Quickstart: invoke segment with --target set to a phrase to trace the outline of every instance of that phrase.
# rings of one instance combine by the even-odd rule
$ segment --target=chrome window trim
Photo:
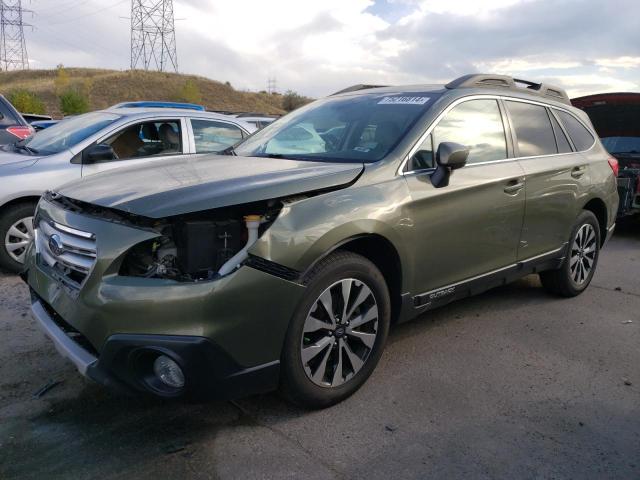
[[[467,101],[482,99],[494,99],[498,101],[513,101],[537,105],[566,112],[575,118],[581,124],[593,135],[592,130],[580,119],[572,112],[568,109],[545,103],[538,101],[513,97],[507,95],[483,94],[476,94],[458,98],[452,102],[434,119],[425,132],[413,146],[405,157],[396,171],[396,176],[400,175],[403,176],[411,174],[432,172],[436,167],[418,170],[403,171],[411,157],[417,152],[419,147],[432,132],[445,115],[456,106]],[[554,156],[568,155],[572,155],[589,151],[598,143],[595,137],[593,143],[587,150],[576,151],[535,156],[515,157],[484,162],[480,162],[467,165],[464,168],[510,161],[527,160],[535,158],[542,158]],[[564,128],[562,122],[558,119],[560,126]],[[571,138],[566,134],[569,140],[573,146]]]

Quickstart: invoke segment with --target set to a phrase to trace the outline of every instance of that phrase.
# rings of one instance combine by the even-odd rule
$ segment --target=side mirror
[[[104,144],[97,144],[89,147],[83,152],[83,163],[86,164],[97,163],[97,162],[113,160],[117,158],[113,149],[110,145]]]
[[[439,188],[448,186],[451,173],[454,170],[464,167],[466,164],[469,152],[469,148],[463,145],[451,142],[443,142],[439,144],[436,155],[436,169],[431,176],[431,180],[434,187]]]

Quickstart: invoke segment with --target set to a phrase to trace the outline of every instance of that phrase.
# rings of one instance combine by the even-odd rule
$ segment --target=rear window
[[[537,105],[519,102],[506,101],[507,108],[509,112],[512,124],[517,137],[517,143],[520,157],[536,156],[554,154],[558,152],[555,137],[549,117],[545,107]]]
[[[0,98],[0,126],[7,126],[14,125],[17,123],[23,123],[18,121],[9,103],[5,98]]]
[[[556,112],[572,140],[577,151],[581,151],[588,150],[593,144],[595,139],[588,129],[581,124],[574,116],[566,112],[557,110]]]

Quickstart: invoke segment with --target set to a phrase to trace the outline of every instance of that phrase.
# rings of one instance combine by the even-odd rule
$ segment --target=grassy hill
[[[286,113],[283,107],[283,96],[279,94],[258,93],[238,91],[228,84],[197,76],[171,73],[140,71],[122,71],[76,68],[64,68],[67,86],[82,90],[87,96],[90,110],[101,109],[122,101],[148,100],[173,101],[196,100],[210,110],[221,110],[239,112],[247,111],[274,114]],[[0,72],[0,93],[6,96],[18,90],[27,90],[35,94],[45,105],[46,112],[55,117],[62,117],[58,93],[60,89],[57,69]]]

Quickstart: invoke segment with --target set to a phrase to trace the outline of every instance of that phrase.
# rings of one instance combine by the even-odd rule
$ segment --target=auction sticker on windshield
[[[403,105],[401,104],[410,105],[423,105],[427,103],[430,99],[430,97],[418,96],[395,96],[391,97],[385,97],[377,103],[383,105]]]

